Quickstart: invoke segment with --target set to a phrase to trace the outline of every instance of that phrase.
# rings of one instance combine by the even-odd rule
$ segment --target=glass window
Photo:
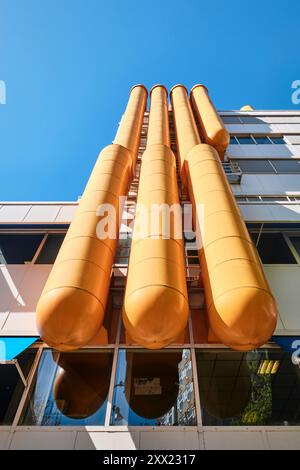
[[[36,261],[36,264],[52,264],[54,263],[60,248],[65,237],[65,234],[49,234]]]
[[[188,385],[193,380],[190,365],[191,359],[189,349],[179,350],[169,350],[154,352],[133,349],[119,351],[116,377],[113,400],[111,424],[116,425],[156,426],[161,425],[196,425],[196,416],[193,390],[190,391],[189,400],[184,399]]]
[[[254,136],[254,138],[257,144],[269,144],[271,145],[272,143],[268,138],[267,136]]]
[[[274,173],[274,170],[268,160],[254,160],[243,159],[241,160],[237,160],[237,162],[243,173]]]
[[[258,425],[300,425],[300,370],[298,366],[293,364],[290,355],[278,349],[261,349],[245,353],[228,350],[202,350],[196,352],[200,397],[203,424],[215,426],[220,425],[241,425],[245,426]]]
[[[291,160],[271,160],[272,164],[275,168],[278,173],[300,173],[300,162],[299,160],[295,160],[289,159]]]
[[[296,264],[296,261],[289,248],[282,234],[280,233],[262,233],[259,239],[257,248],[261,259],[264,264]]]
[[[270,136],[270,138],[273,143],[274,144],[278,144],[283,145],[281,144],[286,144],[285,140],[284,140],[283,136]]]
[[[112,352],[106,350],[100,351],[90,350],[71,353],[59,353],[55,351],[45,350],[42,355],[20,422],[23,425],[33,425],[66,426],[100,425],[104,424],[108,392],[111,374],[112,358]]]
[[[0,425],[12,425],[18,406],[25,388],[23,381],[15,364],[0,364]],[[25,379],[27,378],[34,360],[36,349],[28,349],[17,356],[18,363],[24,375]]]
[[[0,264],[23,264],[26,262],[31,262],[43,238],[44,234],[0,234]]]
[[[298,236],[290,236],[289,238],[298,254],[300,257],[300,235]]]
[[[255,142],[250,135],[246,136],[246,135],[242,136],[236,136],[236,139],[237,137],[239,143],[242,144],[255,144]]]
[[[238,142],[236,138],[234,137],[236,136],[230,136],[230,145],[234,144],[238,144]]]
[[[281,196],[275,197],[261,196],[262,201],[267,202],[272,204],[273,203],[280,202],[284,202],[288,203],[289,202],[287,198],[288,197],[279,197]]]
[[[261,202],[261,198],[257,196],[248,196],[247,199],[248,202],[255,202],[253,203]]]

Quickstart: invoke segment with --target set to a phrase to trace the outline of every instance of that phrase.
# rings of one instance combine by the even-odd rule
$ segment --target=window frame
[[[43,248],[49,235],[56,234],[66,234],[68,229],[35,229],[37,230],[31,229],[0,229],[0,235],[44,235],[34,254],[31,260],[18,264],[19,265],[31,265],[36,264],[37,259]],[[13,262],[9,264],[14,264]]]

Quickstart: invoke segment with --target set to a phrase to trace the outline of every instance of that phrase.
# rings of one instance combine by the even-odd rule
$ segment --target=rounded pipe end
[[[37,328],[42,339],[50,346],[60,351],[69,351],[78,349],[86,345],[98,332],[102,324],[104,316],[104,310],[103,306],[97,298],[89,292],[73,287],[61,287],[49,291],[42,295],[38,303],[36,311],[36,320]]]
[[[166,87],[164,85],[160,84],[155,84],[157,85],[154,85],[151,89],[149,94],[151,98],[152,91],[156,88],[161,88],[165,90],[167,97],[168,95],[168,91]]]
[[[203,84],[197,84],[193,86],[190,91],[190,95],[192,94],[193,90],[197,88],[197,87],[201,87],[205,89],[208,95],[209,91],[208,93],[208,88]]]
[[[177,84],[173,86],[170,91],[170,97],[171,97],[174,90],[174,89],[179,87],[184,89],[185,90],[187,95],[188,95],[188,91],[186,87],[184,87],[186,86],[181,84]]]
[[[132,86],[130,90],[130,94],[133,90],[133,89],[139,87],[139,88],[143,88],[145,90],[147,98],[148,96],[148,91],[146,87],[142,84],[137,84],[133,86]]]
[[[164,286],[150,285],[132,292],[125,297],[124,305],[122,314],[125,327],[127,332],[134,341],[148,349],[160,349],[176,341],[176,340],[185,329],[188,319],[189,308],[187,299],[177,290]]]
[[[226,292],[215,300],[208,310],[211,326],[214,333],[220,341],[234,350],[245,351],[253,350],[267,343],[275,330],[277,321],[277,308],[276,303],[270,292],[262,289],[247,287],[241,288]]]
[[[245,105],[241,107],[240,110],[241,111],[254,111],[254,108],[250,105]]]

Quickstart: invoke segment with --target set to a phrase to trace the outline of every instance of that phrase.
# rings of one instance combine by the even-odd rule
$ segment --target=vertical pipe
[[[214,148],[206,144],[186,145],[187,142],[196,142],[193,122],[186,124],[186,117],[194,121],[184,87],[177,86],[170,91],[180,151],[186,166],[186,174],[189,192],[194,208],[194,216],[201,223],[199,227],[203,246],[198,250],[206,298],[207,309],[210,325],[215,335],[225,344],[237,350],[249,350],[257,348],[269,340],[276,326],[277,307],[264,275],[262,266],[233,196],[217,152]],[[178,102],[184,102],[187,109],[184,114]],[[204,208],[204,217],[201,216]],[[186,95],[184,100],[182,94]]]
[[[219,154],[221,160],[223,160],[225,152],[230,140],[230,137],[209,96],[207,88],[203,85],[198,84],[193,87],[191,91],[191,99],[192,107],[195,113],[198,122],[200,126],[200,130],[205,143],[210,145],[216,149]]]
[[[137,156],[139,140],[147,98],[147,91],[141,84],[132,88],[128,104],[120,125],[114,144],[105,147],[100,154],[92,172],[74,217],[37,305],[36,318],[37,326],[41,336],[48,345],[63,351],[77,349],[87,344],[97,333],[102,325],[109,289],[111,272],[119,231],[119,198],[126,195]],[[109,221],[111,231],[105,235],[105,220]]]
[[[188,99],[187,90],[183,85],[176,85],[171,89],[177,93],[171,93],[171,99],[173,108],[176,107],[176,113],[181,125],[179,126],[176,125],[176,120],[174,119],[176,139],[179,144],[177,150],[180,174],[183,186],[186,187],[185,161],[188,153],[193,147],[201,143],[198,131]]]
[[[170,142],[167,100],[167,91],[163,86],[157,85],[151,91],[151,103],[147,144],[142,160],[134,230],[130,256],[123,312],[123,319],[127,333],[137,343],[149,349],[157,349],[174,342],[185,329],[188,317],[188,305],[185,273],[180,209],[176,173],[176,164],[174,155],[170,148]],[[165,222],[170,223],[170,231],[166,230]],[[153,223],[153,217],[157,217],[157,223]],[[145,231],[140,228],[148,226]]]

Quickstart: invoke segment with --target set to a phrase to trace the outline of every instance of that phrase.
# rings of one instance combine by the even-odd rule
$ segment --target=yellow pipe
[[[37,306],[36,321],[39,333],[45,342],[50,346],[62,351],[77,349],[87,344],[98,332],[102,325],[109,290],[111,270],[116,248],[119,228],[119,198],[127,194],[128,189],[137,156],[139,140],[147,98],[147,91],[141,84],[132,88],[128,104],[114,143],[103,149],[98,158],[81,199],[77,210],[47,281]],[[115,210],[116,216],[114,226],[115,232],[103,240],[99,235],[99,223],[102,219],[96,214],[97,208],[108,207],[110,211]],[[102,217],[109,215],[103,212]]]
[[[226,129],[213,104],[209,97],[207,88],[203,85],[198,84],[193,87],[190,94],[192,106],[201,129],[204,142],[214,147],[219,154],[221,160],[223,160],[226,149],[230,141],[230,136]]]
[[[199,228],[202,241],[202,247],[199,251],[199,256],[206,297],[207,310],[211,328],[221,342],[237,350],[249,350],[257,348],[269,340],[276,326],[277,310],[276,304],[264,275],[262,266],[236,203],[216,150],[208,144],[200,144],[187,148],[186,143],[198,140],[195,135],[186,136],[183,142],[178,138],[178,145],[186,164],[187,179],[190,197],[193,204],[195,217],[200,224]],[[177,95],[186,94],[185,104],[189,107],[185,88],[177,86],[172,89],[171,96],[175,122],[178,137],[184,133],[180,129],[184,128],[188,133],[188,128],[195,132],[192,123],[188,127],[182,117],[191,113],[183,114],[181,107],[177,107],[178,100]]]
[[[180,174],[183,186],[186,187],[185,166],[185,157],[194,146],[201,143],[191,108],[188,104],[187,89],[181,85],[176,85],[171,89],[177,91],[172,96],[173,106],[176,106],[177,114],[180,118],[181,125],[177,127],[175,121],[175,133],[177,142],[180,142],[180,147],[177,148],[177,155]]]
[[[250,105],[245,105],[239,109],[241,110],[239,111],[252,111],[255,109]]]
[[[188,306],[183,249],[181,221],[171,213],[170,228],[170,236],[165,236],[163,214],[160,214],[156,205],[165,204],[167,209],[174,204],[179,210],[179,200],[176,173],[176,166],[175,157],[170,148],[169,126],[167,104],[167,92],[164,87],[157,85],[151,90],[151,103],[147,144],[142,160],[134,230],[130,256],[123,312],[123,319],[127,333],[137,343],[149,349],[157,349],[168,345],[176,340],[186,327],[188,316]],[[138,232],[146,223],[150,223],[149,230]],[[151,223],[152,216],[158,216],[156,226]]]

